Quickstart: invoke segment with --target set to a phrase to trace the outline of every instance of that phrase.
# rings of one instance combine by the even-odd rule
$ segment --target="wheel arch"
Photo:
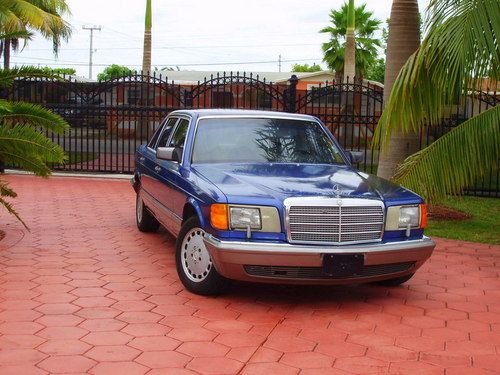
[[[183,208],[182,220],[182,224],[184,224],[190,217],[195,216],[198,218],[201,227],[204,228],[206,223],[205,216],[204,218],[203,212],[198,201],[197,202],[194,198],[190,197],[186,202]]]

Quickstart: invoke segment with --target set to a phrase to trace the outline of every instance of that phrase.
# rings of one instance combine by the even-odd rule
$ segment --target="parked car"
[[[380,282],[386,285],[398,285],[410,279],[419,267],[431,256],[435,243],[423,234],[426,223],[426,206],[421,197],[402,187],[377,177],[355,170],[351,164],[356,161],[352,153],[344,151],[320,120],[311,116],[276,112],[231,110],[185,110],[172,112],[163,122],[147,145],[137,148],[136,169],[132,182],[136,193],[136,219],[139,230],[146,232],[158,230],[160,223],[176,237],[176,265],[180,280],[188,290],[200,294],[217,294],[229,279],[259,282],[333,284]]]

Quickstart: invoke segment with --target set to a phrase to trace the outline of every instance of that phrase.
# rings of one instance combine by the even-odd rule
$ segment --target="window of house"
[[[311,100],[310,104],[314,106],[339,106],[341,102],[341,94],[339,89],[334,86],[322,86],[312,84],[308,85],[308,90],[311,94]]]

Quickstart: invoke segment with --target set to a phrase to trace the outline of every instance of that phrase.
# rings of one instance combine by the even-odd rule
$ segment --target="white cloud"
[[[327,37],[317,32],[329,22],[329,10],[340,7],[344,0],[320,0],[310,1],[288,0],[255,0],[251,1],[233,0],[214,0],[210,1],[190,0],[179,1],[167,0],[153,0],[153,65],[159,67],[179,65],[182,69],[207,70],[278,71],[278,55],[283,56],[282,71],[290,70],[293,60],[310,63],[320,63],[322,58],[321,44]],[[89,32],[81,29],[83,25],[102,25],[102,32],[95,32],[94,47],[94,76],[106,66],[115,63],[139,69],[142,61],[142,42],[144,27],[144,12],[145,0],[67,0],[73,14],[68,20],[74,28],[72,39],[62,46],[57,60],[52,54],[50,42],[38,37],[22,52],[13,56],[13,63],[75,67],[79,75],[88,75]],[[389,17],[392,0],[367,0],[367,8],[373,11],[377,18],[384,20]],[[258,62],[271,61],[265,64],[229,64],[233,62]],[[428,0],[418,0],[422,12]],[[203,66],[199,64],[221,64]]]

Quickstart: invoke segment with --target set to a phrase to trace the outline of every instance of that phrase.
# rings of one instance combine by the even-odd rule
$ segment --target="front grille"
[[[383,275],[393,274],[410,270],[414,266],[415,262],[405,262],[403,263],[399,263],[376,265],[363,266],[359,272],[353,275],[341,277],[324,273],[322,267],[310,267],[288,266],[271,266],[245,265],[244,268],[247,274],[254,276],[289,279],[345,279]]]
[[[315,201],[309,200],[301,204],[299,197],[292,200],[298,203],[287,206],[287,222],[288,238],[291,243],[302,243],[341,244],[377,241],[381,239],[384,225],[384,207],[380,201],[356,199],[323,199]],[[312,205],[304,205],[308,203]]]

